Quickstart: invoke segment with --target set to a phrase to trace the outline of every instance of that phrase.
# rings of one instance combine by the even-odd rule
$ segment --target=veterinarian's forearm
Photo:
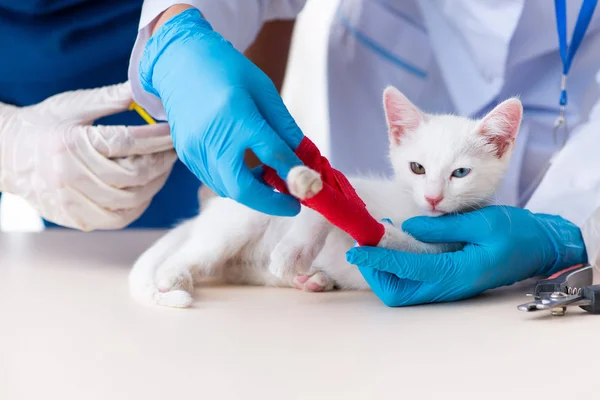
[[[245,52],[245,55],[267,74],[280,92],[281,90],[286,70],[295,20],[283,20],[271,21],[264,24],[259,33],[256,39]],[[152,29],[152,35],[167,21],[173,17],[186,10],[195,7],[185,4],[178,4],[170,7],[161,14]]]
[[[151,31],[153,35],[165,22],[166,22],[173,17],[188,9],[194,8],[193,6],[185,4],[178,4],[172,6],[167,9],[160,15]]]
[[[293,32],[295,24],[295,20],[281,20],[266,23],[262,28],[253,44],[244,53],[250,60],[265,72],[273,82],[280,93],[281,91],[286,71]]]
[[[213,29],[220,34],[241,52],[245,52],[255,41],[261,33],[262,27],[272,21],[293,21],[306,4],[306,0],[157,0],[145,0],[140,18],[138,35],[131,56],[128,77],[131,83],[134,100],[142,107],[146,109],[154,118],[164,120],[166,116],[161,100],[156,96],[144,90],[141,84],[139,72],[139,66],[147,44],[154,32],[175,16],[193,7],[201,11],[204,18],[209,21]],[[277,79],[277,74],[273,72],[267,72],[279,88],[282,83],[282,78]],[[286,54],[280,54],[280,58],[287,58]],[[270,28],[264,31],[269,37]],[[285,38],[280,38],[281,42],[285,43]],[[277,28],[277,33],[281,34],[281,30]],[[279,76],[284,76],[280,69]],[[291,30],[291,26],[286,29]]]
[[[135,47],[143,47],[149,36],[171,18],[180,13],[190,8],[195,8],[202,12],[203,17],[211,23],[213,29],[229,41],[240,51],[244,52],[251,46],[261,31],[263,25],[273,21],[285,21],[294,20],[306,4],[306,0],[167,0],[145,0],[139,26],[140,31]],[[136,52],[134,48],[134,56]]]

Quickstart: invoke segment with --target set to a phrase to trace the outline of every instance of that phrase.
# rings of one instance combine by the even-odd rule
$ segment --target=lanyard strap
[[[566,0],[555,0],[555,7],[560,54],[563,66],[563,72],[561,82],[561,92],[560,105],[564,107],[567,103],[566,84],[566,78],[568,74],[575,55],[583,39],[593,15],[595,9],[597,4],[598,0],[584,0],[581,8],[578,17],[571,41],[571,44],[567,46],[566,21]]]

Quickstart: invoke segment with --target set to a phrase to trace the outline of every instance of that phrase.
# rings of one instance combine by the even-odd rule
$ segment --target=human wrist
[[[146,44],[139,66],[139,77],[142,88],[146,91],[160,98],[158,91],[153,84],[153,75],[155,67],[160,58],[167,48],[192,36],[210,33],[215,34],[209,22],[203,18],[201,13],[197,8],[189,7],[173,16],[161,25],[150,38]]]
[[[187,10],[195,8],[188,4],[176,4],[166,9],[163,13],[162,12],[159,16],[151,30],[151,34],[153,34],[169,20],[179,14]]]
[[[553,262],[546,266],[540,275],[549,275],[571,266],[587,262],[587,255],[581,231],[579,227],[567,220],[559,216],[544,214],[533,214],[537,222],[542,228],[550,241],[555,254]]]

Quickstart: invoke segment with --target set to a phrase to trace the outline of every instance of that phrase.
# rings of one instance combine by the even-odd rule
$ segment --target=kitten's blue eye
[[[410,162],[410,167],[413,173],[420,175],[425,174],[425,169],[421,164],[414,162]]]
[[[469,168],[458,168],[452,172],[452,177],[461,178],[467,176],[471,171],[471,169]]]

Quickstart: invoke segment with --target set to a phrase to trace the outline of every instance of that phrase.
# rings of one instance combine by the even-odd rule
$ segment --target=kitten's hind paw
[[[312,275],[300,275],[294,278],[293,283],[297,289],[302,290],[309,292],[321,292],[334,290],[335,282],[324,273],[322,272],[318,272]]]
[[[323,183],[319,173],[305,166],[298,166],[291,169],[288,175],[287,180],[288,189],[292,195],[301,200],[309,199],[319,193],[323,187]]]
[[[270,256],[271,262],[270,260],[269,269],[272,274],[278,278],[282,278],[289,274],[303,274],[308,272],[316,256],[312,248],[289,243],[284,240],[275,247]]]
[[[192,293],[194,289],[193,286],[193,278],[191,274],[188,270],[182,270],[160,269],[157,274],[157,286],[161,292],[169,292],[175,290],[183,290]]]
[[[176,308],[187,308],[192,304],[193,300],[192,296],[188,292],[181,290],[176,290],[172,291],[166,292],[161,292],[156,295],[157,296],[156,303],[162,306]]]
[[[157,274],[157,285],[159,292],[157,295],[156,303],[163,306],[179,308],[184,308],[189,306],[193,301],[192,294],[194,289],[193,286],[193,279],[188,270],[176,271],[166,269],[168,270],[160,270]]]

